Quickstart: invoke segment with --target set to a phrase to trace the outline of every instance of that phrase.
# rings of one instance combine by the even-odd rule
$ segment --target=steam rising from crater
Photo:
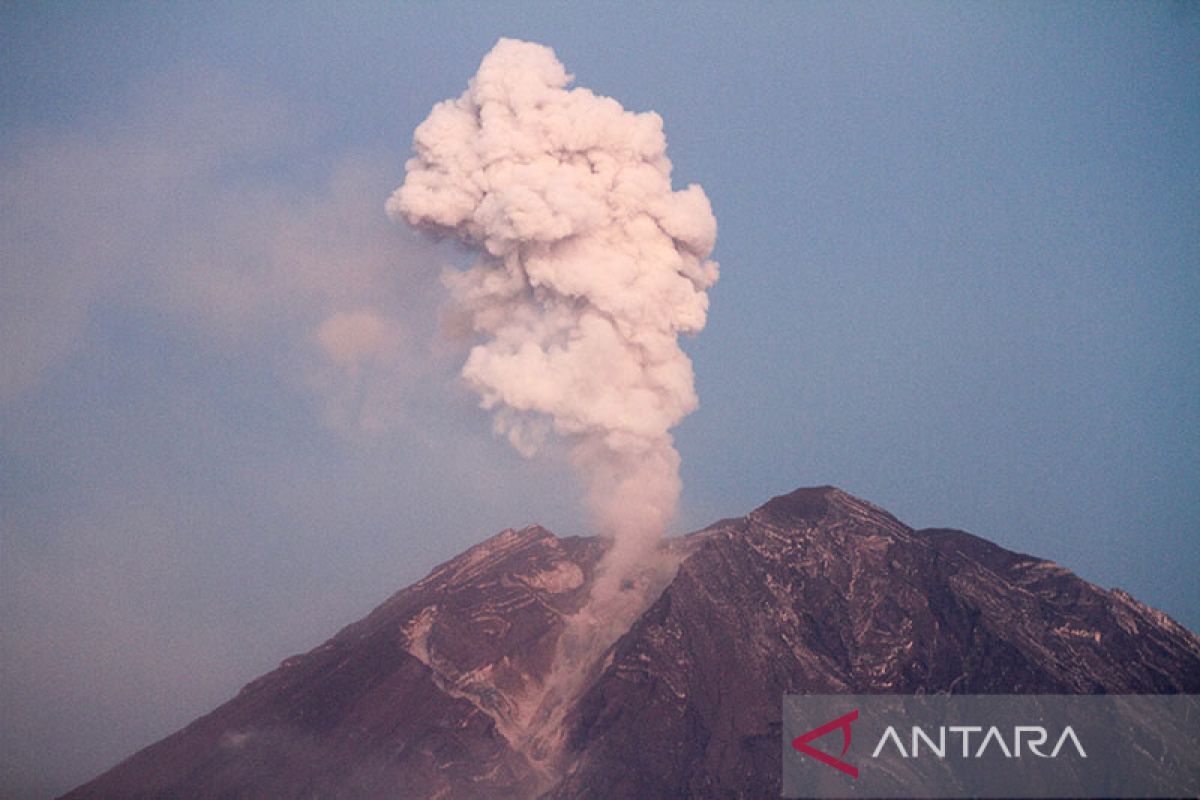
[[[480,251],[472,268],[443,276],[459,311],[481,341],[471,350],[461,374],[494,414],[494,428],[529,457],[551,432],[569,442],[572,465],[585,484],[596,527],[615,542],[609,561],[610,571],[620,576],[650,550],[671,522],[680,492],[679,459],[669,430],[697,406],[691,362],[678,346],[677,335],[703,329],[708,303],[705,290],[718,280],[718,264],[707,259],[715,243],[716,225],[707,197],[698,185],[673,192],[661,119],[655,112],[628,113],[616,101],[582,88],[566,89],[572,79],[550,48],[503,38],[486,57],[462,97],[439,103],[417,129],[404,183],[387,202],[388,214],[437,235],[452,235]]]

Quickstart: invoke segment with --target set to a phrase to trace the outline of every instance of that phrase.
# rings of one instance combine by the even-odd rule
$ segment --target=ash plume
[[[652,112],[631,113],[614,100],[581,88],[567,89],[572,79],[549,47],[503,38],[484,59],[463,96],[438,103],[414,134],[415,156],[407,162],[405,183],[386,202],[389,215],[438,236],[453,236],[480,252],[472,268],[443,276],[456,307],[480,341],[471,350],[461,373],[494,416],[494,429],[530,457],[550,433],[569,443],[572,466],[583,482],[597,531],[614,541],[606,571],[618,585],[654,547],[672,519],[680,492],[679,458],[669,431],[697,406],[691,362],[678,346],[677,335],[702,329],[709,304],[705,290],[717,281],[718,265],[707,258],[715,242],[716,224],[708,199],[699,185],[673,192],[661,117]]]

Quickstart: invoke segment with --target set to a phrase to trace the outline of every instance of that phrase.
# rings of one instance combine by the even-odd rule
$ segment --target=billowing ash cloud
[[[707,197],[698,185],[673,192],[661,119],[656,113],[628,113],[614,100],[582,88],[566,89],[572,79],[549,47],[504,38],[488,53],[463,96],[439,103],[416,131],[405,182],[386,203],[389,214],[438,235],[453,235],[481,251],[473,267],[444,277],[457,305],[483,342],[472,348],[462,375],[495,414],[495,426],[522,454],[531,455],[550,431],[570,442],[573,465],[584,482],[599,531],[616,539],[615,553],[634,558],[661,535],[671,520],[680,491],[679,460],[669,430],[697,406],[691,363],[676,343],[678,334],[703,328],[708,304],[706,291],[718,278],[717,264],[707,259],[715,243],[716,225]]]

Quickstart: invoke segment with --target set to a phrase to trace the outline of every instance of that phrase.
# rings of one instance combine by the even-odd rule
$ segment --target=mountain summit
[[[1050,561],[1012,552],[965,532],[944,529],[912,530],[879,508],[828,486],[778,496],[743,518],[723,521],[663,545],[671,569],[648,574],[628,588],[637,603],[631,620],[564,676],[563,664],[606,546],[599,538],[560,538],[540,527],[504,531],[447,562],[314,650],[288,659],[220,707],[68,794],[68,798],[146,797],[531,798],[777,797],[780,793],[781,699],[786,693],[1200,693],[1200,638],[1120,590],[1104,591]]]

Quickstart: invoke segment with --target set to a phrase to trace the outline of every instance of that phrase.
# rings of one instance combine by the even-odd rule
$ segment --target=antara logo
[[[936,738],[920,726],[912,726],[910,739],[911,747],[907,749],[895,727],[889,725],[881,736],[870,757],[875,760],[882,755],[886,756],[885,747],[890,744],[900,757],[907,759],[920,757],[924,742],[924,750],[941,760],[961,753],[962,759],[981,758],[992,745],[1007,758],[1021,758],[1023,744],[1027,752],[1042,758],[1056,758],[1068,742],[1082,759],[1088,757],[1072,726],[1065,727],[1049,753],[1042,751],[1049,739],[1049,733],[1043,726],[1014,726],[1011,738],[1006,739],[997,726],[991,726],[985,730],[982,726],[955,725],[938,727]],[[859,717],[859,710],[855,709],[793,739],[791,746],[796,750],[855,779],[859,777],[859,769],[843,759],[849,749],[852,739],[852,725]],[[836,757],[809,744],[836,730],[841,730],[843,737],[841,753]],[[962,749],[948,747],[948,734],[951,739],[958,737]],[[971,747],[971,734],[982,734],[977,747]]]
[[[842,772],[856,779],[859,775],[859,771],[856,767],[811,746],[808,743],[825,735],[836,729],[841,729],[843,733],[843,743],[841,755],[845,755],[851,743],[852,735],[851,724],[860,716],[857,708],[848,713],[797,737],[791,743],[794,749]]]
[[[997,726],[991,726],[985,732],[983,726],[939,726],[936,742],[922,727],[913,726],[911,730],[911,748],[907,751],[894,726],[888,726],[871,755],[876,759],[889,741],[902,758],[917,758],[922,740],[926,749],[938,758],[947,758],[947,735],[961,739],[961,758],[981,758],[992,744],[1007,758],[1021,757],[1023,741],[1028,751],[1041,758],[1056,758],[1068,740],[1082,759],[1088,757],[1072,727],[1068,725],[1059,736],[1051,752],[1047,753],[1042,751],[1049,738],[1048,730],[1040,726],[1015,726],[1011,738],[1007,741]],[[972,733],[983,734],[976,749],[972,750],[971,737]]]

